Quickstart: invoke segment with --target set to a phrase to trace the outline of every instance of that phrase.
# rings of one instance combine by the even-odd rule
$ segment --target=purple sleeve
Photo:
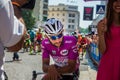
[[[68,54],[69,58],[70,59],[76,60],[79,55],[78,56],[77,45],[76,46],[77,41],[76,38],[74,38],[72,44],[71,42],[71,46],[69,52],[69,56]]]
[[[43,39],[41,47],[42,53],[42,58],[50,58],[48,51],[45,45],[44,41]]]

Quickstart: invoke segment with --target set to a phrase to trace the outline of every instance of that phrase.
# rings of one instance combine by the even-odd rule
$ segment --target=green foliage
[[[80,28],[80,33],[88,33],[89,32],[88,28]]]
[[[32,15],[32,10],[22,9],[22,14],[27,28],[27,30],[32,30],[30,29],[34,28],[34,26],[35,22],[36,22],[34,17]]]

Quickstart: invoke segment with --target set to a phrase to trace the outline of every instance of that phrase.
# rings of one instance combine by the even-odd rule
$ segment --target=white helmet
[[[62,31],[63,30],[63,26],[61,22],[60,21],[55,19],[56,18],[50,18],[50,20],[49,18],[45,24],[44,29],[45,29],[45,33],[49,35],[50,34],[56,34]]]

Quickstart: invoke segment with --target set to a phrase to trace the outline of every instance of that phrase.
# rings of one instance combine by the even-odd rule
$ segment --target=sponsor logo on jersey
[[[77,48],[73,49],[73,52],[76,53],[77,53]]]
[[[72,41],[70,39],[69,41],[65,41],[65,43],[72,43]]]
[[[60,54],[64,56],[68,54],[68,50],[64,49],[65,50],[61,50]]]
[[[72,49],[77,47],[77,45],[73,45],[75,46],[72,46]]]
[[[41,48],[45,48],[42,44],[41,47]]]
[[[49,44],[49,41],[45,41],[45,44]]]
[[[54,50],[52,50],[52,54],[56,54],[56,51]]]

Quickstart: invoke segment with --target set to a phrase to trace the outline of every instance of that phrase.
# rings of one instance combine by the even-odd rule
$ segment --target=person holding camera
[[[4,61],[4,50],[5,46],[8,50],[9,51],[14,52],[18,51],[22,48],[24,40],[24,35],[26,32],[25,24],[21,14],[21,6],[22,6],[28,2],[28,0],[12,0],[12,3],[11,0],[0,0],[0,80],[5,80],[4,75],[3,65]]]

